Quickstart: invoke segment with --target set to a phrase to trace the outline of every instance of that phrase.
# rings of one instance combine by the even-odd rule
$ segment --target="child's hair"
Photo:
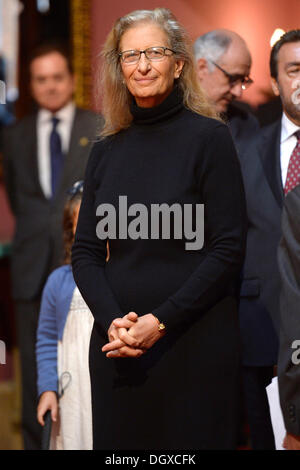
[[[83,187],[83,181],[77,181],[68,192],[68,198],[64,208],[63,221],[63,233],[64,249],[64,253],[63,264],[71,264],[71,252],[72,246],[74,242],[74,235],[73,231],[75,210],[82,199]]]

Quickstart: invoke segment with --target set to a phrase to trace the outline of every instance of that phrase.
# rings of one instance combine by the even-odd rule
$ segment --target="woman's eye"
[[[148,52],[147,56],[152,59],[162,58],[164,56],[164,52],[161,50],[152,50],[148,51]]]
[[[136,51],[133,51],[129,52],[125,54],[123,54],[123,60],[127,61],[128,60],[132,60],[139,56],[139,53],[135,52]]]

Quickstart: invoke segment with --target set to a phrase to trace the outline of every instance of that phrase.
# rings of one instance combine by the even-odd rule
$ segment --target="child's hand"
[[[44,414],[49,410],[51,410],[51,415],[52,421],[57,421],[58,403],[57,396],[55,392],[51,391],[46,391],[41,395],[37,409],[37,419],[39,423],[43,426],[44,426]]]

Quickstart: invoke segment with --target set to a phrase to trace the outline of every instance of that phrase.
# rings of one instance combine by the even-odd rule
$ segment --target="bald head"
[[[245,41],[241,36],[234,32],[225,29],[223,30],[217,30],[219,35],[223,35],[228,38],[229,42],[228,48],[224,53],[219,59],[222,61],[226,61],[226,57],[234,52],[235,52],[236,56],[236,61],[238,57],[242,64],[248,67],[251,67],[251,55],[247,45]]]
[[[218,112],[226,112],[229,104],[235,99],[241,98],[243,91],[241,80],[233,81],[230,76],[239,79],[246,77],[250,74],[251,62],[251,55],[244,39],[239,35],[232,31],[224,29],[218,29],[207,33],[199,37],[194,44],[194,52],[197,65],[198,76],[203,88],[212,104],[214,104]]]

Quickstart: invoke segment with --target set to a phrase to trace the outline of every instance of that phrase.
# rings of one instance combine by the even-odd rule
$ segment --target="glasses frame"
[[[150,61],[158,61],[163,60],[163,59],[166,55],[166,50],[167,50],[171,51],[174,55],[177,52],[165,46],[154,46],[148,48],[144,50],[126,50],[122,52],[119,52],[118,55],[120,59],[121,62],[127,65],[133,65],[138,63],[141,57],[141,54],[144,53],[145,57]],[[149,58],[147,55],[147,51],[151,50],[153,49],[161,49],[164,51],[163,56],[161,59],[157,59]],[[131,62],[124,62],[123,55],[123,54],[127,52],[138,52],[139,54],[137,61]]]
[[[235,86],[238,82],[240,82],[243,90],[246,90],[252,83],[253,85],[253,80],[248,76],[234,75],[229,73],[216,63],[214,61],[210,60],[211,63],[216,66],[219,70],[223,72],[224,75],[228,78],[230,86],[231,87]]]

